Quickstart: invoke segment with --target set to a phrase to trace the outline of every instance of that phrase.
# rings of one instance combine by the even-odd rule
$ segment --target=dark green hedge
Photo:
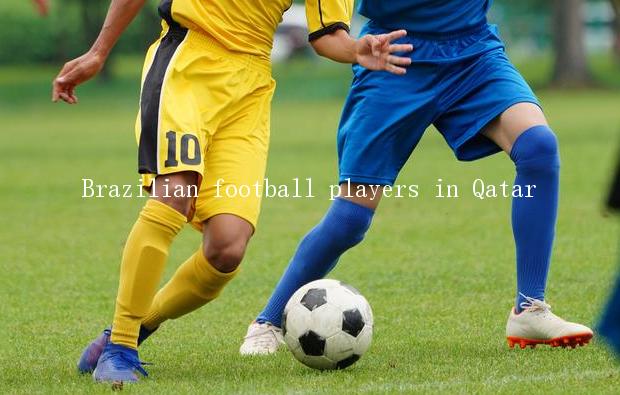
[[[88,2],[88,7],[98,7],[89,9],[90,13],[95,11],[94,23],[84,27],[81,0],[51,0],[52,6],[50,14],[46,17],[39,16],[29,0],[1,0],[0,6],[0,64],[61,61],[80,54],[88,48],[94,35],[99,29],[108,4],[108,0],[83,0]],[[119,43],[116,52],[135,53],[144,52],[150,42],[156,38],[159,30],[159,19],[156,13],[156,0],[147,5],[139,17],[130,27]]]

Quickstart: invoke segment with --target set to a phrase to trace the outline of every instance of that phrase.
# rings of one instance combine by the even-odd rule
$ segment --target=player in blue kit
[[[556,136],[549,127],[536,96],[507,57],[496,27],[488,24],[486,16],[492,0],[361,0],[358,11],[369,19],[361,34],[380,34],[397,29],[406,29],[409,35],[398,42],[413,44],[412,63],[404,77],[381,72],[372,72],[358,65],[353,66],[354,78],[343,112],[338,134],[339,176],[341,198],[336,199],[321,222],[305,236],[264,309],[250,326],[240,350],[241,354],[270,354],[281,344],[281,316],[288,299],[302,285],[323,277],[332,270],[343,253],[361,242],[370,225],[382,194],[348,198],[365,185],[391,186],[430,124],[437,128],[459,160],[470,161],[504,151],[516,165],[516,185],[537,185],[533,198],[513,198],[512,224],[516,246],[517,296],[506,326],[508,345],[525,347],[546,344],[553,346],[574,346],[587,344],[593,332],[586,326],[566,321],[552,313],[544,298],[557,216],[560,161]]]

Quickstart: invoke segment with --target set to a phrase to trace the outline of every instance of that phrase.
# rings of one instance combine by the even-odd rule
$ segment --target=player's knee
[[[205,246],[204,253],[206,258],[210,264],[220,272],[228,273],[234,271],[240,264],[245,254],[247,243],[248,242],[239,237],[235,239],[217,240],[212,240]]]
[[[370,227],[371,223],[371,218],[353,213],[349,213],[349,214],[341,218],[340,221],[336,222],[330,224],[330,237],[334,243],[349,248],[361,243]]]
[[[526,131],[516,140],[511,153],[511,157],[518,168],[536,170],[557,170],[560,164],[559,157],[559,149],[557,137],[549,127],[545,126],[536,126]]]
[[[552,157],[558,153],[558,141],[556,136],[550,128],[546,127],[541,127],[538,133],[534,135],[534,138],[532,138],[531,146],[532,156],[547,157]]]

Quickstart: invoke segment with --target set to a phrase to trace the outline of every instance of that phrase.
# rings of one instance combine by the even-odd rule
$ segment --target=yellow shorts
[[[188,171],[199,172],[201,180],[193,223],[198,225],[217,214],[234,214],[246,220],[256,227],[260,209],[260,193],[236,194],[226,192],[245,190],[258,184],[262,187],[267,159],[270,130],[270,106],[275,87],[268,59],[229,51],[206,34],[178,27],[168,27],[164,21],[162,35],[148,50],[143,71],[140,109],[136,124],[136,135],[139,147],[139,169],[145,187],[150,187],[156,176]]]

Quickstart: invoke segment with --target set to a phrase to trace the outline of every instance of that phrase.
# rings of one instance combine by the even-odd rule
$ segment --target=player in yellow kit
[[[244,198],[216,197],[216,180],[223,179],[226,185],[240,186],[261,183],[264,178],[269,139],[270,105],[275,86],[270,71],[270,53],[275,31],[292,0],[257,1],[253,0],[164,0],[159,7],[163,29],[161,36],[148,51],[143,71],[140,109],[136,124],[138,147],[138,169],[151,195],[128,237],[122,258],[119,287],[113,324],[85,349],[77,367],[82,372],[92,372],[95,380],[105,382],[137,382],[136,370],[146,375],[138,357],[137,346],[167,320],[177,318],[194,310],[214,299],[235,275],[257,223],[261,198],[254,196]],[[410,60],[391,53],[411,51],[411,46],[390,44],[407,33],[401,31],[353,40],[348,34],[354,0],[308,0],[306,4],[310,39],[317,53],[339,62],[358,63],[369,69],[403,74]],[[76,104],[75,87],[98,73],[119,37],[144,4],[146,0],[112,0],[105,23],[97,40],[86,54],[66,64],[54,82],[53,100]],[[157,293],[171,242],[188,221],[203,233],[203,243],[189,259],[181,265],[170,281]]]

